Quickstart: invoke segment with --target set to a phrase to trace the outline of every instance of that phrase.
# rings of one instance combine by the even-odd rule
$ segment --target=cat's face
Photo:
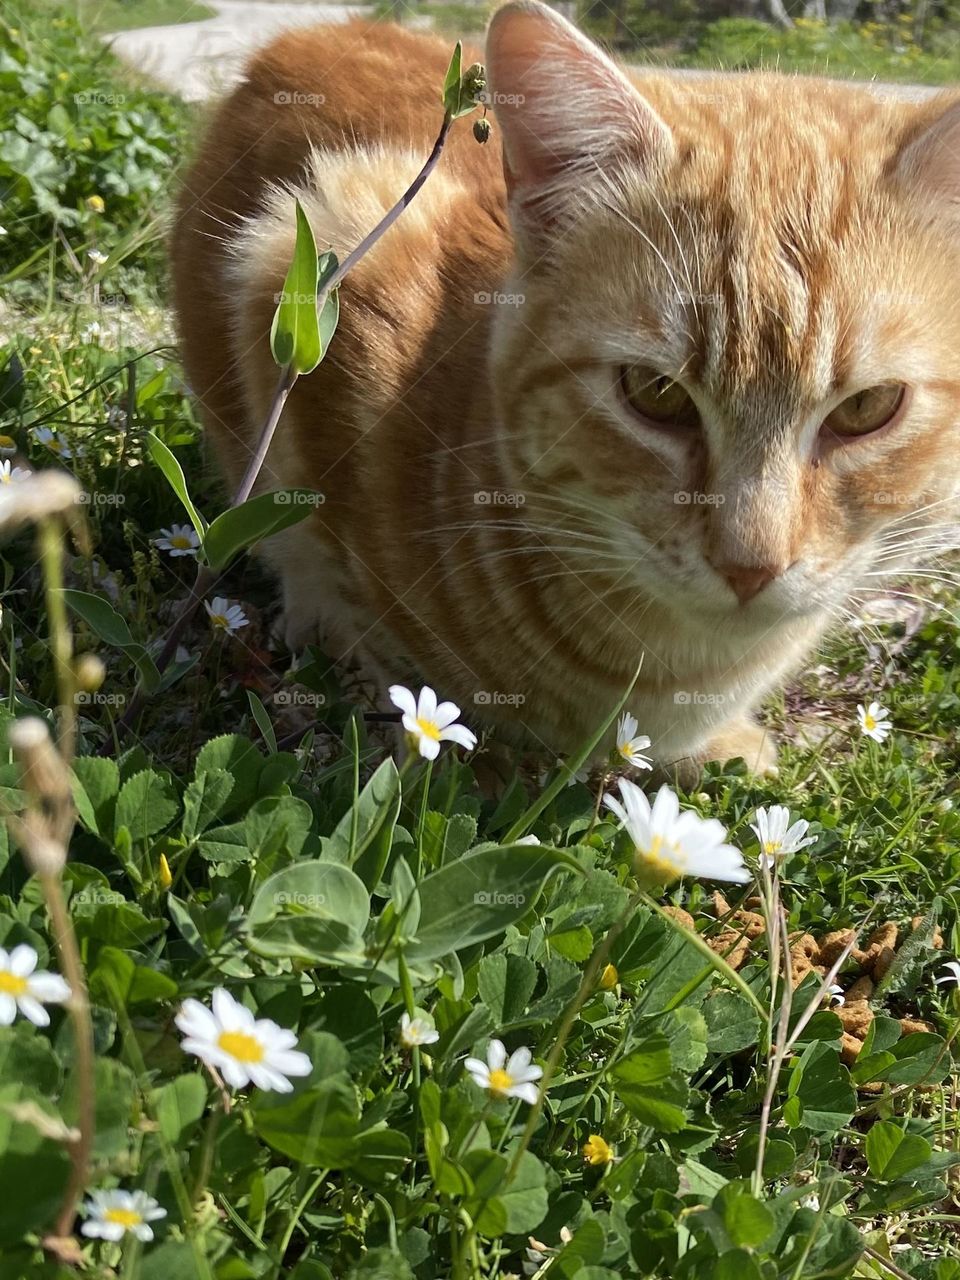
[[[639,97],[612,67],[547,11],[528,5],[495,18],[488,51],[493,91],[514,99],[499,110],[520,260],[509,291],[524,303],[498,309],[493,358],[505,464],[514,486],[526,494],[524,519],[569,530],[572,562],[602,579],[735,632],[763,632],[779,622],[831,608],[878,577],[948,539],[960,474],[960,311],[952,284],[960,271],[960,228],[949,199],[960,155],[960,113],[873,102],[851,90],[770,76],[673,83],[654,77]]]

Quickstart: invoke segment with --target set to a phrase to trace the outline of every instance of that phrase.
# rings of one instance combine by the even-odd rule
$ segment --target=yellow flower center
[[[423,735],[428,738],[435,741],[440,741],[440,731],[438,727],[434,722],[421,718],[417,718],[416,722],[418,727]]]
[[[221,614],[212,614],[210,619],[213,626],[223,629],[227,629],[229,625],[228,621],[225,615]]]
[[[674,843],[666,841],[662,835],[653,835],[649,849],[637,849],[637,857],[651,883],[668,884],[679,878],[683,873],[683,866],[677,864],[680,859],[679,847]],[[676,860],[671,861],[670,854],[674,855]],[[666,856],[660,856],[663,850]]]
[[[513,1079],[506,1070],[501,1068],[491,1070],[489,1076],[489,1087],[492,1092],[497,1093],[505,1093],[514,1083]]]
[[[773,840],[764,841],[763,850],[768,855],[774,855],[780,852],[782,846],[782,842]]]
[[[23,995],[27,992],[28,986],[27,980],[8,971],[0,971],[0,993],[16,997]]]
[[[877,726],[877,721],[871,714],[867,713],[864,716],[864,728],[867,730],[874,730]]]
[[[258,1063],[262,1061],[264,1056],[263,1046],[253,1035],[240,1031],[225,1031],[220,1034],[217,1043],[220,1048],[241,1062]]]
[[[176,535],[170,538],[170,543],[173,548],[178,549],[192,549],[193,545],[189,537],[182,535]]]
[[[16,443],[13,438],[6,435],[0,435],[0,449],[11,449],[16,447]]]
[[[618,749],[620,754],[629,761],[633,758],[634,752],[630,741],[618,744]]]
[[[120,1225],[126,1229],[140,1225],[143,1221],[142,1215],[134,1210],[121,1208],[110,1208],[104,1214],[104,1221]]]

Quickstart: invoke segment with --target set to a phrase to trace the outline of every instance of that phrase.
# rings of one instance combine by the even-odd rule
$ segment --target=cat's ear
[[[949,201],[960,211],[960,103],[954,102],[916,135],[909,140],[900,152],[897,163],[897,173],[900,180],[914,187],[921,186],[924,190]]]
[[[633,164],[648,172],[672,153],[674,141],[666,125],[608,57],[559,14],[535,0],[516,0],[495,13],[487,34],[486,63],[490,97],[503,140],[504,166],[512,215],[516,229],[537,242],[556,232],[556,225],[575,212],[582,193],[624,164]]]

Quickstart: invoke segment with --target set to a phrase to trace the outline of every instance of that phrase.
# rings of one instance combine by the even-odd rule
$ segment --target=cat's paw
[[[319,642],[320,618],[316,610],[306,605],[287,606],[280,618],[278,630],[288,651],[294,654],[301,652],[309,644]]]
[[[726,724],[709,742],[701,757],[703,761],[718,761],[722,763],[742,756],[750,772],[762,777],[776,777],[779,772],[777,764],[777,738],[770,730],[751,718],[745,717]]]

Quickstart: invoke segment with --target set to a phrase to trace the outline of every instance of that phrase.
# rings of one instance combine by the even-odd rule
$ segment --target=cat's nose
[[[745,604],[754,597],[778,576],[778,570],[767,566],[746,565],[735,563],[726,563],[713,566],[732,588],[741,604]]]

